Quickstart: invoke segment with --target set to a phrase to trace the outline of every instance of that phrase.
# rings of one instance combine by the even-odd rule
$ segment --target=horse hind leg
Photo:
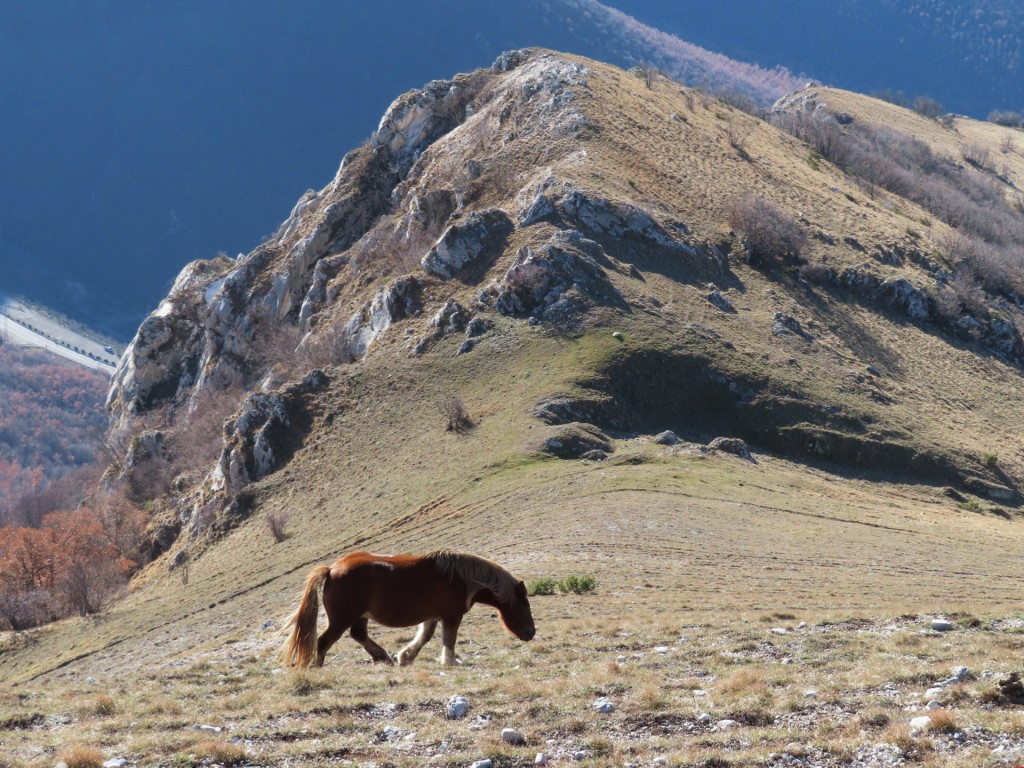
[[[331,623],[319,637],[317,643],[317,655],[315,664],[319,667],[323,666],[326,654],[330,647],[339,640],[348,628],[348,625],[340,625],[335,623]]]
[[[368,619],[364,617],[356,621],[351,627],[350,632],[353,639],[360,643],[369,654],[374,662],[383,662],[389,664],[394,664],[394,660],[390,654],[368,636]]]
[[[440,661],[443,665],[448,666],[456,665],[462,663],[457,658],[455,652],[455,645],[459,628],[462,618],[460,615],[458,618],[442,620],[441,624],[442,630],[442,640],[443,646]]]
[[[414,639],[397,654],[397,660],[400,665],[404,666],[412,664],[418,655],[423,646],[430,640],[433,635],[438,622],[436,621],[427,621],[420,624]]]

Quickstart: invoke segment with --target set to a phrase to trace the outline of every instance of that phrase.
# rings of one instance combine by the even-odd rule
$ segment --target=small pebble
[[[667,654],[670,649],[666,646],[657,646],[652,649],[656,653],[663,654]]]
[[[123,758],[112,758],[107,760],[102,764],[102,768],[122,768],[127,764],[127,760]]]
[[[613,332],[612,337],[617,340],[622,340],[623,338],[622,334],[620,332],[616,331],[617,332]]]
[[[911,719],[909,724],[912,731],[918,731],[926,729],[931,725],[931,719],[928,715],[916,717]]]
[[[493,764],[492,759],[484,759],[475,761],[471,764],[471,768],[492,768]]]
[[[712,720],[712,716],[707,712],[699,714],[696,720],[698,724],[709,724]]]
[[[931,622],[931,630],[942,632],[950,631],[955,627],[951,621],[936,619]]]
[[[587,756],[587,752],[584,750],[579,750],[573,754],[575,760],[580,761],[584,760]]]
[[[542,752],[538,752],[534,760],[534,764],[537,765],[542,766],[547,764],[548,760],[547,756]]]
[[[941,705],[938,701],[933,699],[934,700],[929,701],[926,707],[929,710],[935,710],[939,709]]]
[[[927,690],[925,694],[926,698],[932,699],[940,695],[944,690],[940,687],[934,687]]]
[[[739,722],[731,719],[723,719],[716,722],[716,727],[720,730],[726,730],[738,727],[740,725]]]
[[[804,694],[804,698],[809,699],[816,699],[817,695],[816,691],[812,690],[807,690]]]

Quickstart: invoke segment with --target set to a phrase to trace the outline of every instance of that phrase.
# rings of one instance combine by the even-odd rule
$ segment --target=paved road
[[[5,342],[18,345],[39,347],[86,367],[112,374],[117,364],[117,354],[122,350],[115,350],[115,354],[108,353],[103,342],[83,335],[34,309],[16,300],[0,297],[0,336]]]

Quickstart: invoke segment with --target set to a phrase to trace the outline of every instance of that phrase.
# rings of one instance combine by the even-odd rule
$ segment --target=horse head
[[[523,581],[519,581],[512,593],[512,597],[506,602],[498,606],[502,622],[507,629],[520,640],[529,642],[535,635],[535,627],[529,602],[526,585]]]

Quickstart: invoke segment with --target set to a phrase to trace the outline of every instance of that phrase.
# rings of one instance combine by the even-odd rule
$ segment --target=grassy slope
[[[917,326],[778,275],[769,279],[734,259],[725,285],[740,312],[727,316],[704,301],[706,274],[663,256],[624,251],[611,255],[638,261],[644,281],[613,275],[634,311],[596,310],[581,338],[561,336],[496,316],[497,329],[469,355],[453,356],[460,340],[448,338],[421,358],[408,355],[405,328],[419,332],[449,292],[468,305],[480,286],[430,283],[424,316],[391,328],[362,363],[336,370],[310,437],[288,466],[254,485],[256,513],[191,564],[187,586],[162,560],[148,567],[127,598],[98,619],[73,621],[43,630],[35,643],[0,655],[0,677],[33,691],[72,690],[83,676],[171,682],[199,653],[233,661],[275,645],[262,621],[280,622],[291,610],[307,570],[353,548],[416,552],[444,546],[478,552],[503,563],[523,579],[588,572],[598,578],[597,598],[535,600],[540,637],[528,647],[501,640],[487,611],[472,613],[463,638],[482,655],[462,679],[499,712],[515,711],[514,693],[486,680],[495,665],[520,664],[545,692],[573,670],[596,681],[566,689],[584,697],[615,683],[607,661],[617,626],[637,634],[639,645],[669,642],[689,624],[709,622],[698,652],[708,654],[731,637],[731,623],[777,612],[813,618],[961,611],[1000,616],[1018,606],[1017,562],[1024,552],[1013,513],[982,501],[980,513],[961,510],[938,487],[897,475],[865,475],[800,464],[760,452],[753,464],[729,455],[668,451],[643,436],[619,436],[612,459],[599,463],[546,459],[535,451],[548,432],[530,411],[545,395],[576,390],[578,383],[629,351],[676,349],[698,352],[729,370],[768,375],[775,383],[874,419],[872,430],[979,461],[992,451],[1009,474],[1021,476],[1021,413],[1014,409],[1019,373]],[[519,184],[553,175],[686,221],[698,238],[724,238],[727,204],[746,190],[756,190],[803,217],[806,228],[867,243],[907,241],[908,218],[869,198],[825,163],[813,171],[805,147],[762,123],[661,81],[649,92],[639,80],[588,61],[594,71],[578,106],[601,129],[581,143],[553,139],[541,149],[510,143],[501,158],[513,158]],[[451,693],[426,693],[433,672],[383,672],[360,665],[352,673],[365,698],[398,679],[435,704]],[[652,667],[628,689],[638,702],[696,664],[687,650],[681,667]],[[454,393],[464,400],[478,425],[464,436],[445,433],[439,403]],[[770,335],[775,311],[796,315],[817,338],[812,344]],[[896,402],[881,406],[849,377],[869,364],[882,369],[881,386]],[[812,255],[838,265],[863,263],[866,256],[847,247],[812,243]],[[430,150],[428,170],[449,165],[462,137],[455,131]],[[274,511],[290,514],[290,539],[274,545],[262,519]],[[519,244],[541,238],[543,228],[516,234],[492,274],[507,267]],[[728,121],[745,126],[747,159],[728,144]],[[920,661],[931,671],[968,653],[947,648]],[[869,644],[858,657],[870,668],[894,650]],[[537,735],[560,719],[540,708],[530,721]],[[347,639],[337,646],[339,666],[360,658]],[[691,324],[713,328],[730,346],[701,339]],[[665,708],[693,714],[680,693],[669,693]],[[348,673],[340,670],[313,679],[344,688]],[[190,674],[201,691],[215,672],[202,666]],[[407,631],[377,631],[392,650]],[[477,206],[512,203],[487,190]],[[263,678],[273,664],[261,660],[245,672]],[[912,269],[875,266],[879,271],[919,279]],[[830,654],[809,648],[809,669]],[[602,726],[585,721],[581,734],[600,734]],[[498,162],[497,149],[488,149],[481,162]],[[857,109],[888,109],[866,99]],[[922,237],[938,238],[936,223]]]

